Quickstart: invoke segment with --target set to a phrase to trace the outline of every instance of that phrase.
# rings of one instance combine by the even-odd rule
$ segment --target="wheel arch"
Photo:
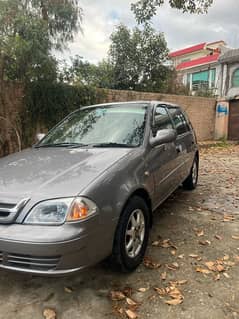
[[[151,228],[153,224],[152,201],[150,196],[148,192],[148,191],[143,188],[139,188],[135,190],[134,190],[127,199],[124,205],[123,206],[121,213],[122,214],[126,206],[131,198],[135,196],[141,197],[145,202],[149,210],[150,226]]]

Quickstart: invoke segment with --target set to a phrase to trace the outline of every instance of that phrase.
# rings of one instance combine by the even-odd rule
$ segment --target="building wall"
[[[172,58],[174,67],[175,67],[181,63],[184,62],[185,59],[190,60],[194,60],[205,56],[209,54],[209,51],[205,50],[201,50],[199,51],[198,51],[186,54],[179,56],[174,57]]]
[[[209,54],[209,51],[205,50],[200,50],[202,51],[198,51],[186,54],[172,58],[173,59],[173,63],[174,67],[175,67],[186,60],[194,60],[205,56]]]
[[[223,99],[217,101],[216,109],[215,128],[215,138],[216,140],[223,139],[227,139],[228,135],[229,114],[229,102]]]
[[[228,98],[233,98],[237,96],[239,96],[239,87],[232,87],[232,79],[234,71],[239,68],[239,63],[235,63],[228,66],[228,75],[229,79],[228,86],[226,94],[227,97],[228,95]]]
[[[190,96],[171,95],[158,93],[138,92],[133,91],[105,90],[105,97],[102,102],[121,102],[139,100],[159,100],[174,103],[180,105],[187,113],[196,131],[197,136],[199,141],[214,140],[215,120],[216,100],[211,98],[194,97]]]

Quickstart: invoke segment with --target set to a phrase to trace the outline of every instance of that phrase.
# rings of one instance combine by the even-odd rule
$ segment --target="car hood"
[[[81,149],[57,148],[42,148],[36,149],[32,148],[0,159],[0,200],[10,200],[14,198],[15,201],[28,197],[36,196],[41,198],[51,198],[76,196],[95,179],[112,165],[128,154],[132,150],[123,148],[103,148]]]

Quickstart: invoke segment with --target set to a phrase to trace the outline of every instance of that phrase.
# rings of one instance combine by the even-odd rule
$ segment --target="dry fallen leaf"
[[[239,240],[239,236],[237,236],[233,235],[232,238],[232,239]]]
[[[200,237],[204,235],[204,231],[202,230],[196,230],[196,234],[199,238]]]
[[[117,305],[114,305],[113,308],[113,312],[117,315],[118,315],[122,316],[124,313],[124,309],[121,307]]]
[[[199,244],[205,246],[205,245],[209,245],[212,243],[208,240],[203,240],[205,241],[201,240],[200,239]]]
[[[183,299],[182,293],[181,292],[177,287],[173,286],[169,288],[171,289],[170,290],[168,294],[168,295],[174,299]]]
[[[234,266],[235,266],[235,262],[229,261],[225,261],[224,264],[231,267]]]
[[[198,255],[194,254],[190,254],[189,257],[196,259],[198,261],[203,260],[201,259],[203,258]]]
[[[127,297],[126,300],[127,304],[133,306],[137,305],[137,303],[133,300],[132,299]]]
[[[178,257],[179,259],[183,259],[184,258],[184,254],[180,254]]]
[[[148,268],[152,269],[156,269],[160,267],[162,265],[159,263],[155,262],[149,257],[144,257],[144,262],[143,262],[145,267]]]
[[[126,315],[127,315],[129,319],[134,319],[138,318],[138,315],[133,311],[129,309],[127,309],[126,311],[125,309]]]
[[[230,256],[228,255],[224,255],[223,260],[226,261],[230,259]]]
[[[131,297],[133,289],[130,287],[124,287],[122,290],[122,292],[125,296],[130,297]]]
[[[211,261],[207,261],[209,262],[205,262],[205,264],[209,270],[213,271],[217,271],[215,264],[215,262]]]
[[[222,274],[226,277],[225,278],[229,279],[231,277],[225,272]]]
[[[196,270],[196,272],[201,272],[199,273],[208,274],[212,272],[207,269],[201,268],[202,267],[197,267]]]
[[[143,288],[139,288],[138,291],[143,293],[149,290],[149,286],[148,288],[141,287]]]
[[[68,293],[72,293],[73,291],[74,290],[70,287],[64,287],[64,291]]]
[[[220,240],[224,239],[219,235],[215,235],[215,238],[219,240]]]
[[[166,264],[166,266],[169,270],[173,270],[174,271],[178,269],[179,269],[179,264],[176,262],[174,262],[170,264]]]
[[[45,318],[46,319],[56,319],[56,313],[54,309],[46,308],[45,310],[44,308],[43,315]]]
[[[111,291],[110,293],[110,297],[112,301],[117,301],[125,299],[126,296],[120,291]]]
[[[152,246],[160,247],[165,248],[174,248],[172,249],[177,250],[177,247],[169,240],[171,239],[167,239],[163,240],[160,240],[152,242]]]
[[[205,264],[209,270],[216,272],[221,272],[225,271],[225,267],[223,265],[224,261],[223,263],[223,260],[217,260],[215,261],[211,261],[205,262]]]
[[[223,221],[225,222],[234,221],[234,219],[235,219],[233,215],[229,215],[225,214],[224,217]]]
[[[239,256],[234,256],[234,259],[237,261],[235,262],[239,262]]]
[[[154,289],[160,296],[164,296],[168,294],[169,290],[169,288],[165,287],[167,288],[160,288],[154,287]]]
[[[160,245],[160,241],[154,241],[153,243],[152,241],[152,246],[156,246],[156,247]]]
[[[219,264],[215,266],[217,267],[216,268],[218,272],[222,272],[226,270],[225,269],[224,266],[223,266]]]

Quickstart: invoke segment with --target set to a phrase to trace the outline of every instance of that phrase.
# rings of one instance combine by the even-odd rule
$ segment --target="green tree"
[[[82,11],[79,0],[20,0],[24,8],[25,12],[44,21],[47,25],[48,31],[52,41],[58,49],[68,41],[73,40],[75,33],[81,28],[82,16]]]
[[[164,89],[171,70],[167,65],[168,57],[168,48],[163,34],[154,30],[151,26],[147,25],[142,29],[136,28],[132,30],[121,24],[117,28],[111,35],[111,44],[109,53],[110,61],[113,67],[113,85],[115,89],[127,89],[149,91],[163,91]]]
[[[48,80],[52,80],[56,78],[56,61],[51,52],[53,48],[57,49],[61,49],[67,42],[73,38],[75,32],[80,28],[81,16],[81,11],[77,1],[65,0],[48,0],[44,1],[34,0],[0,0],[0,80],[6,79],[23,81]]]
[[[75,56],[71,61],[71,66],[64,65],[61,69],[59,73],[59,79],[64,82],[68,82],[68,83],[92,86],[102,88],[109,88],[112,86],[113,76],[113,69],[111,64],[107,60],[103,60],[97,64],[94,64],[84,60],[81,56]]]
[[[136,19],[138,23],[143,23],[151,19],[157,13],[157,9],[163,5],[166,1],[164,0],[139,0],[135,3],[131,3],[131,8],[135,15]],[[169,4],[171,7],[182,11],[183,12],[194,13],[198,14],[202,13],[206,13],[213,2],[213,0],[168,0]]]

